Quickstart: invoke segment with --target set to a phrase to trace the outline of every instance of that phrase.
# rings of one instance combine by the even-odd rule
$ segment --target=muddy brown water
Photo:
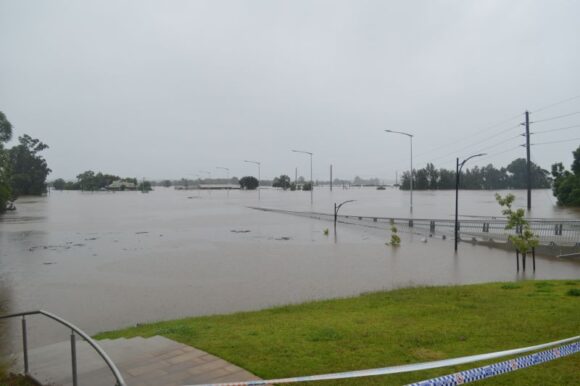
[[[310,207],[310,195],[306,192],[286,192],[264,189],[259,202],[256,192],[232,191],[181,191],[159,188],[148,194],[136,192],[101,193],[53,192],[47,197],[23,198],[17,201],[17,210],[0,217],[0,281],[5,310],[9,312],[42,309],[56,313],[91,333],[153,321],[182,317],[261,309],[269,306],[356,295],[365,292],[409,286],[475,283],[527,279],[580,279],[580,261],[538,257],[537,272],[516,273],[513,252],[461,243],[458,254],[454,254],[452,240],[424,239],[420,236],[402,233],[402,245],[398,248],[386,247],[389,235],[385,231],[340,223],[335,241],[330,222],[288,215],[252,210],[248,206],[298,210],[312,210],[331,213],[334,202],[355,199],[340,210],[343,214],[404,217],[409,215],[409,194],[395,189],[380,191],[370,188],[338,188],[331,192],[327,189],[316,189],[314,206]],[[415,192],[414,217],[453,218],[454,191]],[[460,191],[460,212],[465,215],[501,215],[492,192]],[[550,191],[534,191],[534,217],[580,218],[579,211],[555,207]],[[66,339],[68,331],[35,317],[29,322],[33,345]],[[524,206],[525,192],[517,191],[516,206]],[[324,234],[324,228],[331,228],[330,236]]]

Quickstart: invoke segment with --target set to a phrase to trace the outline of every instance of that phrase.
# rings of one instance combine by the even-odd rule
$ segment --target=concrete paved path
[[[172,386],[252,380],[260,379],[247,371],[205,352],[160,336],[148,338],[138,337],[129,339],[101,340],[99,344],[115,363],[121,372],[128,386]],[[67,386],[72,385],[70,343],[67,341],[29,350],[29,365],[31,374],[44,385]],[[114,378],[100,357],[85,341],[77,340],[78,381],[80,386],[111,386],[115,384]],[[15,357],[13,368],[15,372],[23,372],[22,355]]]

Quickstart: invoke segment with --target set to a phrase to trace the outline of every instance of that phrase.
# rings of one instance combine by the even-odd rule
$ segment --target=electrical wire
[[[519,123],[518,125],[512,126],[502,133],[493,135],[485,139],[474,142],[466,146],[464,146],[451,152],[445,154],[434,158],[429,159],[432,160],[430,161],[441,159],[446,157],[450,155],[459,153],[467,149],[481,144],[487,142],[507,133],[507,131],[520,127]],[[510,138],[504,139],[504,141],[512,139],[511,136]],[[421,159],[422,158],[426,158],[418,156],[417,158]]]
[[[549,121],[566,117],[575,115],[580,114],[580,111],[575,111],[577,112],[574,112],[557,116],[547,118],[539,120],[532,121],[531,123],[537,123]]]
[[[580,125],[572,125],[574,126],[569,126],[558,128],[545,130],[535,131],[529,134],[542,134],[557,131],[566,130],[574,128],[580,128]]]
[[[519,135],[514,136],[504,139],[500,142],[495,143],[492,145],[486,146],[473,151],[475,153],[479,153],[485,150],[493,149],[494,148],[500,146],[504,144],[508,141],[521,137],[521,134],[517,134]],[[485,142],[486,141],[481,141],[477,143],[476,144],[465,147],[459,150],[452,153],[449,153],[443,156],[432,158],[428,162],[432,163],[437,160],[444,159],[451,155],[463,154],[467,148],[480,144],[481,142]],[[494,138],[498,136],[494,136],[489,139]]]
[[[531,145],[533,146],[550,144],[554,144],[559,143],[568,142],[576,140],[580,140],[580,137],[576,137],[578,138],[565,139],[567,140],[552,141],[536,143],[532,143]]]
[[[543,111],[558,105],[580,98],[580,95],[576,95],[576,96],[565,99],[558,102],[553,103],[545,106],[543,106],[537,109],[531,110],[531,112],[536,113]]]
[[[517,118],[521,117],[522,114],[518,114],[509,118],[508,118],[490,126],[471,132],[472,134],[459,139],[436,147],[424,152],[417,154],[417,157],[420,157],[426,154],[429,154],[440,149],[451,146],[466,140],[472,139],[480,135],[489,133],[489,130],[505,124],[512,121]],[[507,131],[519,126],[519,123],[517,126],[513,126],[506,129],[502,128],[498,131],[503,131],[504,129]]]

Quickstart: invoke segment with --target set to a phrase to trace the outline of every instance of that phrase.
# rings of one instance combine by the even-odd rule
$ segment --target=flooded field
[[[317,299],[350,296],[369,291],[416,285],[460,284],[533,278],[559,279],[580,277],[580,261],[538,257],[536,272],[516,273],[514,253],[464,243],[460,243],[458,255],[454,253],[452,240],[428,239],[402,232],[402,245],[398,248],[385,246],[390,234],[381,230],[339,223],[336,240],[330,222],[255,210],[248,206],[332,213],[333,203],[356,199],[341,209],[342,214],[408,217],[408,193],[392,189],[319,189],[314,192],[314,204],[311,208],[309,193],[263,190],[259,202],[256,192],[234,191],[181,191],[159,188],[149,194],[134,192],[106,193],[53,192],[47,197],[18,199],[16,211],[0,218],[0,278],[6,310],[14,312],[41,308],[56,313],[91,333],[150,321],[171,319],[183,316],[234,312]],[[452,218],[454,209],[454,191],[415,192],[414,217]],[[492,193],[461,191],[460,210],[463,215],[501,215]],[[555,207],[550,191],[535,191],[533,217],[580,218],[579,211]],[[32,328],[34,342],[51,341],[53,327],[34,322]],[[524,206],[524,192],[517,192],[516,207]],[[323,234],[326,228],[332,229],[329,236]],[[55,340],[67,339],[65,333]]]

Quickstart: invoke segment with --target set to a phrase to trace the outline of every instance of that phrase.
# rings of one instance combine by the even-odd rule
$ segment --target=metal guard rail
[[[82,337],[99,355],[104,361],[112,373],[116,380],[116,386],[127,386],[120,372],[114,363],[101,347],[83,331],[71,323],[63,319],[56,315],[46,311],[40,310],[30,311],[5,315],[0,316],[0,320],[18,317],[22,317],[23,360],[24,359],[25,374],[29,376],[27,337],[26,320],[25,317],[29,315],[42,315],[51,319],[71,329],[72,377],[73,375],[73,385],[77,386],[76,348],[76,342],[75,333]]]
[[[455,226],[454,220],[450,219],[409,218],[353,215],[337,215],[338,221],[343,223],[362,224],[373,227],[379,227],[386,225],[400,225],[420,229],[434,233],[436,228],[441,229],[446,233],[452,234]],[[572,219],[528,219],[532,229],[540,239],[540,243],[545,245],[562,242],[574,245],[580,244],[580,220]],[[458,223],[458,230],[460,234],[494,239],[507,240],[509,235],[520,233],[519,229],[506,230],[507,219],[503,217],[482,217],[478,219],[461,219]],[[259,207],[250,207],[248,208],[269,212],[273,212],[308,217],[318,219],[333,219],[333,214],[317,212],[305,212]]]

